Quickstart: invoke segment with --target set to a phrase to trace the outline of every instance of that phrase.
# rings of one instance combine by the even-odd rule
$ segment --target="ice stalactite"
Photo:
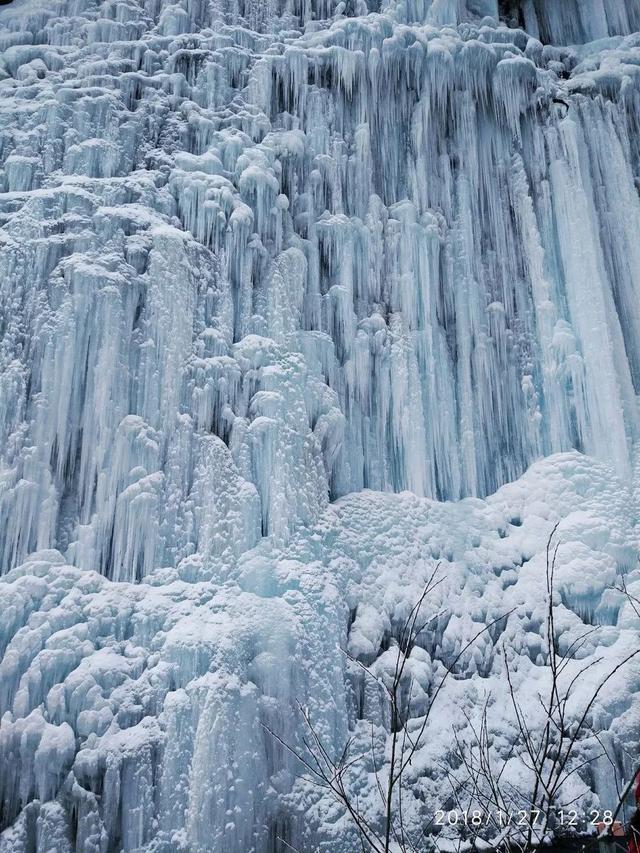
[[[7,305],[22,327],[7,335],[6,409],[16,412],[5,426],[7,470],[2,512],[8,523],[2,561],[13,566],[33,548],[65,545],[81,563],[121,577],[140,577],[159,559],[177,561],[192,547],[172,532],[163,507],[188,504],[188,484],[168,498],[167,464],[174,447],[210,430],[229,445],[242,476],[260,492],[262,531],[283,533],[314,511],[294,496],[296,479],[314,478],[312,504],[366,486],[448,498],[489,493],[542,455],[576,446],[629,471],[630,445],[637,429],[637,282],[629,261],[639,203],[630,183],[632,143],[623,119],[625,104],[577,97],[578,86],[608,88],[590,68],[565,81],[579,58],[478,17],[491,9],[434,3],[422,10],[429,27],[398,25],[408,6],[364,18],[338,14],[333,25],[281,38],[232,26],[226,33],[207,30],[206,11],[189,8],[189,33],[163,32],[178,7],[166,6],[155,29],[148,10],[139,8],[146,35],[119,42],[117,62],[107,39],[94,45],[90,63],[80,41],[60,37],[64,17],[41,14],[20,34],[18,12],[7,13],[6,92],[4,150],[7,217],[5,236]],[[240,371],[230,348],[252,335],[275,343],[292,362],[286,370],[259,363]],[[119,457],[117,435],[130,415],[157,433],[155,459]],[[321,426],[321,434],[293,452],[297,475],[277,487],[270,465],[279,444],[305,434],[304,422]],[[122,553],[113,524],[136,524],[137,512],[157,531],[156,542]],[[304,358],[304,399],[295,403],[277,384]],[[603,183],[601,150],[618,152]],[[282,24],[294,10],[278,9],[271,22]],[[253,371],[274,377],[254,388]],[[94,13],[88,14],[86,36],[95,37]],[[594,338],[590,310],[598,314],[599,336]],[[615,429],[605,428],[610,410],[616,410]],[[29,282],[19,294],[12,285],[18,277]],[[568,114],[558,94],[573,95]],[[226,11],[230,23],[248,10]]]
[[[516,0],[507,0],[502,5],[506,7],[506,11],[516,15],[528,33],[546,43],[567,44],[578,44],[618,35],[627,36],[640,30],[640,5],[634,0],[595,0],[586,3],[579,0]]]

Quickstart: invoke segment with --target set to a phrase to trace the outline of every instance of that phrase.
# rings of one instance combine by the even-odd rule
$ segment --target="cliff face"
[[[385,670],[385,652],[414,597],[438,561],[444,580],[430,606],[447,612],[416,653],[415,680],[424,695],[479,627],[514,609],[502,628],[464,656],[424,750],[424,773],[413,781],[407,819],[420,828],[439,801],[451,724],[463,731],[483,692],[504,707],[503,646],[517,661],[519,690],[533,698],[549,672],[538,640],[544,620],[544,552],[551,529],[560,522],[559,602],[566,637],[600,624],[582,652],[607,670],[637,645],[637,618],[616,585],[622,572],[633,590],[637,543],[633,469],[640,380],[640,76],[640,2],[533,0],[495,5],[494,0],[208,0],[104,0],[15,0],[0,11],[0,568],[6,622],[0,629],[0,751],[1,851],[221,850],[238,853],[277,851],[279,834],[306,850],[353,849],[348,828],[255,722],[302,737],[295,701],[308,703],[333,750],[375,727],[382,744],[388,727],[380,697],[372,696],[338,649],[342,646]],[[601,722],[622,773],[625,750],[638,740],[634,665],[602,694]],[[608,808],[612,781],[599,765],[579,782]],[[356,781],[375,814],[375,779],[364,773]],[[500,762],[517,735],[504,708],[505,744],[495,746]]]

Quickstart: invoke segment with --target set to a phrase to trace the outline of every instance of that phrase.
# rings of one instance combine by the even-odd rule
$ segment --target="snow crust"
[[[635,465],[640,377],[640,98],[640,6],[636,0],[502,3],[454,0],[210,0],[16,0],[0,10],[0,709],[0,852],[210,851],[272,853],[281,834],[304,851],[357,851],[358,843],[337,808],[297,777],[299,769],[259,725],[260,720],[299,744],[303,732],[295,701],[306,704],[331,750],[339,751],[349,733],[366,744],[373,730],[382,755],[388,726],[379,697],[340,651],[344,648],[385,675],[389,643],[437,562],[444,579],[429,607],[446,612],[410,662],[424,701],[443,669],[481,626],[514,608],[498,632],[484,634],[447,684],[415,767],[407,818],[417,833],[441,805],[452,725],[461,733],[490,696],[498,761],[517,737],[505,694],[505,653],[538,725],[536,692],[549,676],[539,637],[544,611],[544,551],[550,531],[559,520],[558,606],[567,643],[587,624],[601,626],[583,652],[603,674],[638,646],[638,620],[615,586],[623,573],[638,595]],[[637,665],[631,664],[603,691],[593,712],[621,772],[629,772],[639,737]],[[610,807],[612,769],[601,762],[573,782],[583,802]],[[355,782],[368,809],[375,810],[375,773],[362,767]],[[599,745],[586,737],[580,754],[595,755]]]

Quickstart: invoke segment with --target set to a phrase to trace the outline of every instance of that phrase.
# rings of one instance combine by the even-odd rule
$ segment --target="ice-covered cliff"
[[[548,673],[539,635],[544,618],[544,551],[551,529],[559,522],[558,612],[569,645],[585,625],[600,625],[581,652],[604,672],[638,646],[638,620],[617,584],[639,591],[635,444],[640,428],[640,4],[639,0],[208,0],[16,0],[0,10],[0,647],[0,852],[208,851],[273,853],[282,836],[305,852],[359,849],[343,814],[296,776],[298,769],[258,723],[301,737],[296,701],[306,703],[331,749],[340,750],[347,737],[384,739],[388,720],[340,647],[385,670],[385,651],[421,584],[439,561],[444,580],[431,606],[446,613],[415,654],[414,677],[424,695],[478,627],[513,609],[507,620],[465,655],[445,689],[416,770],[407,817],[416,833],[441,802],[452,725],[463,728],[487,695],[495,705],[496,757],[504,759],[517,736],[505,702],[504,648],[530,705]],[[640,739],[640,669],[634,662],[603,693],[593,714],[620,776],[627,772]],[[601,762],[577,779],[604,808],[614,796],[611,768]],[[375,812],[375,774],[370,769],[353,782]],[[594,739],[584,738],[584,757],[600,751]]]

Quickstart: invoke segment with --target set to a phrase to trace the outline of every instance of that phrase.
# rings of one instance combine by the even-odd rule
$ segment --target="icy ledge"
[[[296,743],[301,727],[292,706],[304,702],[330,748],[338,751],[347,736],[385,738],[380,699],[340,651],[344,647],[382,673],[390,661],[383,650],[437,562],[445,579],[428,605],[445,613],[410,659],[415,682],[427,695],[446,665],[478,628],[515,607],[499,633],[485,634],[463,658],[455,678],[448,681],[413,773],[406,818],[416,831],[441,803],[446,784],[442,768],[454,725],[464,734],[466,713],[476,722],[484,697],[490,696],[494,759],[504,758],[516,737],[515,723],[504,695],[504,648],[533,728],[540,723],[537,695],[549,673],[541,653],[540,626],[544,618],[544,550],[550,531],[558,521],[557,619],[567,646],[588,624],[601,626],[581,653],[581,664],[594,659],[594,679],[638,646],[638,619],[615,586],[624,573],[631,592],[640,593],[635,501],[607,467],[574,452],[548,458],[488,498],[439,503],[410,494],[386,495],[367,491],[341,499],[281,551],[264,541],[241,558],[235,568],[210,582],[190,581],[187,568],[158,570],[138,585],[111,582],[99,574],[68,566],[55,550],[36,554],[0,581],[1,638],[0,803],[11,826],[0,837],[1,853],[130,850],[244,853],[272,850],[276,833],[307,850],[358,850],[344,817],[296,776],[292,764],[257,723],[263,721]],[[618,769],[628,765],[638,747],[640,666],[633,662],[605,688],[592,713]],[[614,795],[611,767],[602,758],[587,777],[574,776],[575,793],[583,791],[585,804],[609,805]],[[363,801],[375,808],[372,774],[361,768],[358,783]],[[601,751],[594,739],[585,738],[578,751],[583,758]]]

